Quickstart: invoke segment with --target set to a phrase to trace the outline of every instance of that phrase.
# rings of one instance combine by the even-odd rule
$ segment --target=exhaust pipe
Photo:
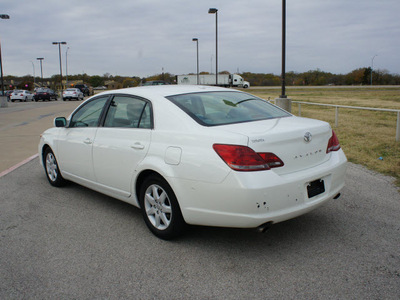
[[[335,200],[339,198],[341,195],[339,192],[333,199]]]
[[[272,222],[268,222],[263,224],[258,227],[257,226],[257,230],[256,228],[257,232],[262,233],[264,233],[272,226]]]

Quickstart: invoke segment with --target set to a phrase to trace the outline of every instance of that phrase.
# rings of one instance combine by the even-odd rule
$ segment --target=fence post
[[[301,117],[301,103],[298,103],[298,116]]]
[[[396,141],[397,143],[400,139],[400,111],[398,111],[397,114],[397,119],[396,134]]]
[[[338,127],[338,119],[339,107],[336,106],[335,113],[335,127]]]

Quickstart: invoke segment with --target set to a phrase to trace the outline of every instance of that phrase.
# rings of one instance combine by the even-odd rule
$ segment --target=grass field
[[[337,134],[342,147],[349,161],[366,166],[370,169],[396,178],[398,187],[400,185],[400,142],[395,142],[397,112],[379,112],[339,108],[338,127],[335,127],[335,108],[307,105],[301,105],[301,116],[323,120],[329,122]],[[342,88],[291,88],[286,90],[287,97],[295,101],[299,101],[341,105],[379,108],[400,109],[400,87]],[[281,89],[268,89],[256,88],[247,91],[264,99],[274,99],[278,97]],[[292,103],[292,113],[298,116],[298,104]]]

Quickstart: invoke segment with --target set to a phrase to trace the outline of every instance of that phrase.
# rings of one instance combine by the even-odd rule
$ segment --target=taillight
[[[282,160],[276,155],[274,153],[270,153],[266,152],[268,153],[257,153],[260,155],[270,168],[282,167],[284,164]]]
[[[338,139],[334,131],[332,129],[332,135],[330,139],[329,140],[327,148],[326,153],[329,153],[333,151],[338,151],[341,147]]]
[[[269,170],[270,168],[283,166],[283,162],[276,155],[272,153],[257,153],[252,149],[246,146],[237,145],[215,144],[214,143],[213,148],[222,159],[228,166],[234,170],[239,171],[254,171]]]

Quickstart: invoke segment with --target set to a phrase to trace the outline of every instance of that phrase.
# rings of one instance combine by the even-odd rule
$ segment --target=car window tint
[[[104,127],[116,127],[139,128],[151,128],[150,105],[146,101],[139,99],[126,96],[115,96],[111,103],[106,116],[104,124]]]
[[[195,120],[202,125],[211,126],[221,125],[262,120],[290,116],[290,114],[262,99],[246,93],[234,92],[205,92],[201,93],[196,93],[179,95],[166,97],[186,112]]]
[[[83,106],[72,116],[69,127],[94,127],[98,126],[100,116],[104,106],[108,98],[109,97],[101,97],[103,98],[98,98],[88,102]]]

